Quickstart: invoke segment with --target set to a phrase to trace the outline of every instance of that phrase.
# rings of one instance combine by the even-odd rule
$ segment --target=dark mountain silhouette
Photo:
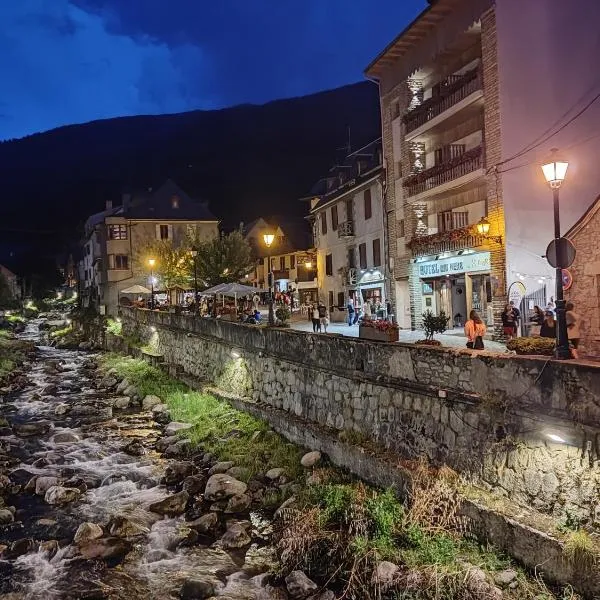
[[[378,88],[368,81],[313,95],[272,102],[261,106],[247,105],[213,111],[196,111],[172,115],[117,118],[64,127],[0,144],[0,212],[1,260],[7,249],[17,253],[27,248],[46,253],[53,252],[70,240],[78,240],[81,224],[91,213],[102,210],[107,199],[119,204],[122,192],[157,187],[169,177],[193,197],[208,201],[211,210],[228,228],[265,214],[279,214],[297,217],[306,214],[307,205],[299,200],[346,149],[350,130],[352,148],[358,148],[380,135]]]

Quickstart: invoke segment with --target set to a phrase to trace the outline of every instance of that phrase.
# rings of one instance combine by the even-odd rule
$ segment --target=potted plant
[[[430,310],[428,310],[422,315],[423,319],[423,329],[427,337],[423,340],[418,340],[415,344],[440,346],[441,342],[433,338],[436,333],[443,333],[446,331],[449,318],[442,309],[438,315],[436,315]]]
[[[395,323],[384,320],[364,320],[360,323],[359,330],[359,338],[363,339],[367,339],[375,341],[395,342],[399,340],[399,326]]]
[[[277,326],[282,327],[287,327],[290,325],[286,322],[291,318],[291,313],[290,309],[286,306],[281,306],[275,311],[275,315],[277,320]]]

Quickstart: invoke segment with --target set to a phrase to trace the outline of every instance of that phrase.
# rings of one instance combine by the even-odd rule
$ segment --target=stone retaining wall
[[[521,504],[563,519],[567,510],[593,522],[600,520],[598,453],[600,445],[600,368],[593,366],[511,356],[503,357],[460,351],[371,342],[356,339],[242,325],[217,320],[131,309],[122,309],[123,335],[136,336],[160,350],[167,363],[179,365],[186,373],[213,383],[222,389],[262,403],[323,427],[356,432],[357,437],[371,439],[405,459],[424,457],[437,464],[445,463],[469,477],[478,485]]]

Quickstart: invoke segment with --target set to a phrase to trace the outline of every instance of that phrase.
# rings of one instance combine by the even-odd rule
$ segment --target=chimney
[[[130,206],[131,194],[127,193],[123,193],[125,194],[122,194],[122,204],[123,210],[127,210]]]
[[[107,200],[106,203],[106,210],[108,211],[112,209],[112,200]]]

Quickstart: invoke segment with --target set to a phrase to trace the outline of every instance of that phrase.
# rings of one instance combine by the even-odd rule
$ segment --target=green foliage
[[[291,317],[291,312],[289,308],[285,306],[281,306],[275,311],[275,315],[277,319],[281,324],[285,324]]]
[[[66,337],[73,331],[71,325],[69,325],[65,327],[60,329],[56,329],[50,332],[50,338],[56,340],[61,339]]]
[[[171,290],[177,287],[190,288],[190,273],[192,261],[188,248],[184,246],[175,246],[171,240],[157,240],[144,247],[140,253],[140,260],[138,267],[141,271],[146,272],[150,275],[150,268],[148,264],[148,259],[152,258],[156,261],[152,271],[158,279],[158,288],[167,290]]]
[[[27,352],[34,348],[33,344],[21,340],[11,339],[0,335],[0,383],[17,368],[21,364],[26,360]]]
[[[122,325],[121,321],[110,318],[108,318],[106,324],[106,331],[112,334],[117,336],[121,336],[122,332]]]
[[[597,550],[593,541],[589,534],[584,529],[579,529],[570,533],[565,541],[564,550],[565,557],[574,565],[581,568],[589,567],[595,564],[598,558]]]
[[[434,334],[438,333],[442,334],[446,331],[449,318],[448,318],[443,310],[439,312],[439,315],[435,315],[432,311],[428,310],[422,315],[422,325],[426,335],[426,340],[433,340]]]
[[[254,267],[255,263],[250,246],[240,231],[236,230],[229,234],[219,236],[207,241],[201,241],[192,239],[188,240],[189,245],[198,249],[196,260],[198,279],[207,287],[211,287],[220,283],[240,282]],[[189,266],[193,277],[193,261]]]
[[[414,567],[419,566],[448,565],[456,561],[458,557],[460,549],[459,543],[451,537],[442,533],[433,535],[427,533],[419,526],[412,524],[404,531],[404,539],[406,548],[402,552],[403,561],[409,566]]]
[[[165,373],[141,360],[114,355],[107,355],[101,358],[101,363],[106,370],[113,368],[137,387],[142,397],[148,394],[156,394],[168,405],[170,414],[174,420],[192,423],[194,427],[181,433],[191,441],[193,446],[199,446],[205,451],[214,453],[221,460],[232,460],[239,466],[248,469],[248,476],[276,467],[284,468],[289,478],[297,478],[302,472],[300,464],[301,452],[296,446],[287,443],[278,435],[271,431],[266,423],[235,409],[225,402],[205,393],[194,391]]]
[[[508,350],[514,351],[520,355],[541,355],[552,356],[554,353],[555,345],[555,341],[553,338],[531,337],[519,337],[508,341],[506,345]]]

